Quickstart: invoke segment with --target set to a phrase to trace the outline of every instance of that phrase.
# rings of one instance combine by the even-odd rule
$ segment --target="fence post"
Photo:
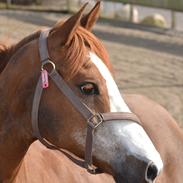
[[[70,1],[72,0],[67,0],[67,11],[70,12],[71,10],[71,2]]]
[[[134,18],[134,11],[133,11],[134,9],[134,5],[132,4],[130,4],[130,22],[133,22]]]
[[[36,0],[36,5],[41,5],[42,4],[42,0]]]
[[[12,2],[11,0],[6,0],[6,7],[9,8]]]
[[[171,10],[171,29],[175,29],[176,27],[176,15],[175,11]]]

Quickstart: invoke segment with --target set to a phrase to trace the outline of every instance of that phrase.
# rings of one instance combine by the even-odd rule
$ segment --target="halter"
[[[39,51],[41,64],[41,69],[44,70],[46,65],[52,65],[52,70],[48,74],[58,88],[67,98],[75,108],[86,120],[87,130],[86,140],[85,147],[85,155],[84,160],[77,157],[73,154],[67,151],[56,146],[41,136],[38,124],[38,114],[40,102],[43,90],[42,83],[42,79],[40,75],[36,88],[33,101],[32,112],[32,125],[34,136],[44,145],[48,148],[53,149],[59,150],[75,163],[80,166],[84,168],[89,172],[93,174],[100,173],[99,169],[95,167],[92,163],[92,154],[93,138],[94,130],[101,124],[107,121],[116,120],[129,120],[140,124],[140,121],[136,115],[132,113],[121,112],[109,113],[93,113],[91,109],[85,104],[80,101],[79,97],[77,97],[71,89],[63,79],[61,75],[57,71],[54,62],[50,59],[47,46],[47,39],[50,29],[41,32],[39,39]]]

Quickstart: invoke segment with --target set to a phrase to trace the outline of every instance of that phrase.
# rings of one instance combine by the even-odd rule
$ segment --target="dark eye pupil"
[[[87,83],[80,86],[80,88],[81,92],[86,95],[91,95],[98,94],[98,89],[96,85],[92,83]]]

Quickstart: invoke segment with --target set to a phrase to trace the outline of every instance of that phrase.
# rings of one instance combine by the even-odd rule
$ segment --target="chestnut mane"
[[[109,61],[109,58],[106,50],[102,44],[93,34],[82,27],[80,27],[82,26],[78,27],[68,47],[67,53],[65,58],[67,61],[66,65],[64,65],[64,70],[65,70],[64,74],[64,78],[67,80],[70,79],[75,76],[75,75],[79,70],[84,63],[85,59],[86,47],[89,47],[92,52],[93,52],[99,56],[107,66],[107,67],[111,69],[112,66],[111,65]],[[56,31],[57,27],[52,30],[53,32]]]
[[[68,51],[66,55],[66,60],[68,60],[67,64],[64,68],[65,71],[64,76],[67,80],[73,77],[79,70],[83,64],[85,55],[86,46],[90,48],[91,51],[96,53],[104,62],[107,66],[107,67],[111,68],[111,66],[109,60],[108,55],[105,49],[101,43],[93,34],[81,27],[79,27],[76,31],[70,43],[70,45],[68,45]],[[38,39],[41,31],[40,30],[24,38],[19,42],[17,44],[13,45],[10,47],[8,47],[2,44],[0,44],[0,73],[1,73],[7,64],[10,59],[16,52],[18,50],[22,47],[27,44],[31,41]],[[56,30],[57,28],[58,27],[54,27],[51,32]]]

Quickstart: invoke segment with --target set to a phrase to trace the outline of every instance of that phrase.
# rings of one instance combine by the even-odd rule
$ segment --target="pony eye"
[[[90,96],[88,95],[99,95],[99,91],[97,85],[93,83],[89,82],[85,83],[84,83],[79,86],[80,90],[82,94]]]

